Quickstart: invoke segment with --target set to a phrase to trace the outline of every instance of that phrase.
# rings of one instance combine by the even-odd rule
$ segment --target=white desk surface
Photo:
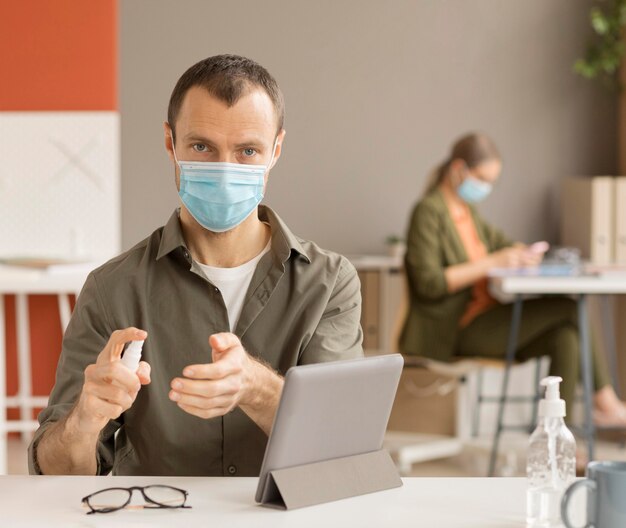
[[[429,527],[508,528],[525,527],[525,478],[405,478],[403,487],[326,504],[290,511],[282,511],[259,506],[253,501],[258,478],[192,477],[58,477],[2,476],[0,480],[0,525],[7,528],[90,527],[113,526],[136,527],[180,526],[192,527],[261,528],[265,527],[330,528],[336,527],[375,528]],[[127,510],[106,514],[87,515],[80,502],[83,496],[107,487],[145,485],[152,483],[169,484],[187,490],[189,494],[188,502],[193,508],[186,510]]]
[[[58,266],[54,266],[54,271],[37,270],[32,268],[4,265],[0,264],[0,295],[7,294],[52,294],[75,293],[80,291],[90,271],[100,265],[103,261],[78,265]],[[381,271],[398,270],[402,268],[402,259],[383,255],[353,255],[348,258],[359,271]]]
[[[346,258],[354,265],[357,270],[362,271],[396,270],[402,269],[403,265],[403,261],[402,257],[395,257],[384,255],[347,255]]]
[[[596,275],[564,276],[541,276],[518,274],[490,276],[490,281],[493,287],[498,291],[505,294],[626,294],[626,273],[614,273],[616,274]]]
[[[44,271],[30,268],[0,265],[0,295],[7,294],[56,294],[79,293],[90,271],[98,265],[93,263],[82,266],[71,266],[65,270],[61,269],[54,272]]]

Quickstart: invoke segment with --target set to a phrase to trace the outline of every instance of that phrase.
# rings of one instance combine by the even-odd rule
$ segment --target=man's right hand
[[[97,357],[96,363],[88,366],[84,372],[84,383],[80,396],[71,416],[67,420],[72,420],[80,432],[84,434],[99,434],[109,421],[117,418],[132,405],[142,385],[150,384],[150,365],[142,360],[136,373],[132,372],[122,364],[120,360],[124,346],[128,342],[134,340],[144,340],[148,337],[145,331],[131,327],[123,330],[117,330],[112,333],[107,344]]]

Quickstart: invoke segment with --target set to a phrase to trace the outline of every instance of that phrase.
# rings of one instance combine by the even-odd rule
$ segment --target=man
[[[360,286],[354,267],[344,258],[294,236],[271,208],[260,206],[269,172],[281,155],[285,135],[283,98],[277,83],[263,67],[244,57],[221,55],[202,60],[184,73],[173,90],[164,127],[165,145],[174,166],[181,205],[165,225],[135,247],[92,272],[86,282],[65,335],[54,388],[48,406],[39,416],[40,426],[29,449],[30,473],[60,474],[179,475],[257,475],[281,393],[285,370],[296,365],[362,356],[360,320]],[[126,342],[145,339],[140,366],[135,373],[119,362]]]

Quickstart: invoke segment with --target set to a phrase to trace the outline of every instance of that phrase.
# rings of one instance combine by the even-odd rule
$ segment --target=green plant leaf
[[[603,12],[598,8],[592,8],[591,13],[590,11],[591,24],[594,30],[600,35],[604,35],[608,33],[610,26],[610,22],[605,16]]]
[[[625,47],[622,34],[626,23],[626,0],[596,0],[596,5],[591,8],[589,15],[590,23],[596,36],[588,45],[584,57],[577,60],[573,65],[573,69],[576,74],[588,79],[599,78],[604,86],[612,90],[622,88],[618,78],[618,73],[625,51]]]

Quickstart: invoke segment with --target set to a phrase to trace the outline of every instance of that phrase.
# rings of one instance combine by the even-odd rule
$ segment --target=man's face
[[[274,107],[270,98],[262,89],[253,89],[238,100],[232,107],[208,93],[204,88],[196,86],[189,89],[184,98],[175,124],[176,134],[175,150],[178,161],[203,161],[266,165],[270,162],[275,140],[277,144],[272,167],[280,156],[285,131],[281,130],[276,136],[276,117]],[[172,161],[174,161],[174,153],[172,149],[170,126],[165,122],[164,127],[166,148]],[[180,190],[179,166],[175,165],[176,189]]]

